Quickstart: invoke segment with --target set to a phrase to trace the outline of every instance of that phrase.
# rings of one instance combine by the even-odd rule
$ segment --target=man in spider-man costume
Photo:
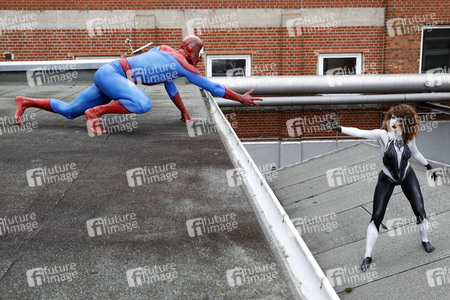
[[[189,115],[182,101],[173,79],[181,77],[185,77],[192,83],[220,97],[241,102],[245,106],[259,106],[253,101],[262,101],[262,99],[250,96],[253,90],[241,95],[220,84],[211,81],[200,75],[196,67],[202,60],[204,45],[201,39],[195,36],[187,36],[182,40],[181,47],[177,50],[165,45],[155,47],[146,53],[133,57],[119,59],[101,67],[94,75],[94,84],[82,93],[73,101],[68,103],[55,99],[35,99],[18,96],[15,101],[17,106],[15,118],[19,124],[23,124],[20,118],[26,108],[34,107],[57,113],[71,119],[78,117],[85,113],[90,129],[96,133],[107,133],[100,125],[98,118],[104,114],[112,113],[121,114],[127,114],[131,113],[142,114],[149,111],[152,106],[150,98],[135,84],[139,82],[145,85],[151,85],[163,83],[169,96],[181,112],[181,119],[186,122],[193,119]]]

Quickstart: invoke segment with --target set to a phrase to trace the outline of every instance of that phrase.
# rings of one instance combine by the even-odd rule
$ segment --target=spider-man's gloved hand
[[[181,120],[185,122],[198,120],[198,118],[196,118],[190,117],[188,112],[186,110],[185,112],[181,112],[181,116],[180,120]]]
[[[259,105],[253,101],[263,101],[263,99],[250,96],[250,95],[253,91],[253,89],[243,95],[237,93],[225,87],[225,95],[222,97],[224,98],[232,100],[238,101],[244,106],[255,106],[259,107]]]
[[[331,122],[325,119],[322,119],[320,123],[322,123],[320,124],[326,128],[326,129],[335,131],[342,132],[342,130],[341,126],[337,125],[334,120],[333,118],[331,121]]]
[[[178,91],[175,96],[171,97],[171,99],[173,102],[179,109],[181,113],[181,117],[180,120],[187,122],[191,120],[197,120],[199,119],[190,117],[188,112],[185,107],[183,103],[180,95]]]

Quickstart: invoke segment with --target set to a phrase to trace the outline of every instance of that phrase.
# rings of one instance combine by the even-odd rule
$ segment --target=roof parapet
[[[228,122],[213,97],[209,92],[201,90],[206,102],[210,113],[217,127],[218,131],[235,167],[241,168],[244,175],[243,186],[264,232],[270,243],[278,259],[291,280],[290,284],[300,299],[339,299],[335,291],[293,224],[265,179]]]

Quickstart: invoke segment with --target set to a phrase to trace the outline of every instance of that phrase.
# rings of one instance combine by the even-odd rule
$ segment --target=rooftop
[[[232,183],[226,173],[234,167],[217,131],[195,131],[179,120],[180,113],[167,96],[163,86],[144,87],[153,104],[152,112],[127,118],[107,118],[111,133],[97,136],[89,136],[84,116],[73,120],[37,109],[28,109],[25,113],[29,119],[27,127],[18,127],[12,122],[15,111],[15,97],[19,95],[40,98],[55,98],[69,102],[88,86],[0,86],[1,145],[0,176],[1,219],[0,230],[0,294],[6,299],[275,299],[295,299],[287,278],[274,255],[242,186]],[[208,119],[209,115],[198,88],[192,85],[177,84],[191,116]],[[253,273],[259,276],[246,281]]]
[[[411,159],[411,164],[419,180],[425,203],[425,207],[430,223],[429,240],[437,249],[431,253],[426,253],[422,247],[413,212],[400,187],[396,186],[389,203],[373,253],[373,262],[370,269],[364,274],[359,270],[364,254],[367,225],[370,221],[372,209],[372,200],[378,174],[381,169],[381,160],[379,148],[365,143],[361,143],[277,170],[277,176],[269,183],[282,205],[341,299],[448,299],[450,288],[449,272],[450,264],[450,240],[448,230],[450,223],[450,178],[448,166],[433,163],[433,167],[447,168],[445,176],[435,183],[427,181],[426,169]],[[333,173],[333,169],[345,169],[345,173]],[[352,288],[352,292],[345,292],[346,288]]]
[[[450,265],[449,212],[450,179],[448,174],[433,186],[427,181],[425,169],[411,161],[420,182],[432,228],[428,236],[438,250],[428,255],[422,248],[411,209],[400,188],[396,187],[388,208],[373,255],[372,269],[364,274],[358,273],[365,246],[365,234],[371,213],[373,192],[381,161],[378,148],[362,143],[277,170],[269,184],[282,206],[276,215],[277,206],[260,200],[272,192],[253,193],[241,186],[235,173],[239,166],[235,159],[237,145],[219,135],[221,127],[215,124],[198,88],[179,81],[177,85],[191,116],[201,118],[198,122],[185,124],[179,120],[179,112],[167,96],[163,86],[143,87],[154,105],[150,113],[134,116],[108,115],[105,119],[111,133],[95,136],[87,131],[85,117],[72,120],[37,109],[28,109],[25,114],[26,126],[18,127],[13,120],[15,109],[14,97],[18,95],[70,101],[89,86],[0,86],[0,141],[1,149],[0,196],[2,203],[0,214],[0,291],[6,299],[40,298],[171,299],[294,299],[297,295],[291,283],[297,280],[305,293],[319,289],[324,300],[330,297],[319,283],[332,284],[341,299],[423,299],[443,299],[448,293],[450,280],[439,281],[439,271],[448,271]],[[284,221],[290,218],[329,281],[323,281],[314,266],[297,259],[304,256],[306,261],[314,260],[288,231],[295,228]],[[346,168],[360,175],[352,182],[327,170]],[[253,187],[264,186],[258,175],[245,174],[247,183]],[[263,214],[273,214],[265,224]],[[288,260],[293,269],[285,270]],[[434,167],[449,168],[433,163]],[[269,236],[278,234],[274,240]]]

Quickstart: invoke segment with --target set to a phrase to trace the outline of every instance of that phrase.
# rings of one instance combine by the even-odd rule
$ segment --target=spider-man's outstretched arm
[[[202,76],[191,72],[186,72],[185,76],[189,81],[198,86],[212,93],[213,95],[232,100],[240,102],[244,106],[260,106],[253,101],[262,101],[262,99],[250,96],[254,89],[242,95],[233,91],[226,87],[220,84],[213,82]]]
[[[190,117],[188,112],[184,105],[180,95],[174,81],[170,81],[165,83],[164,82],[165,88],[169,96],[175,105],[177,106],[181,113],[181,120],[187,122],[191,120],[197,120],[197,118],[192,118]]]

